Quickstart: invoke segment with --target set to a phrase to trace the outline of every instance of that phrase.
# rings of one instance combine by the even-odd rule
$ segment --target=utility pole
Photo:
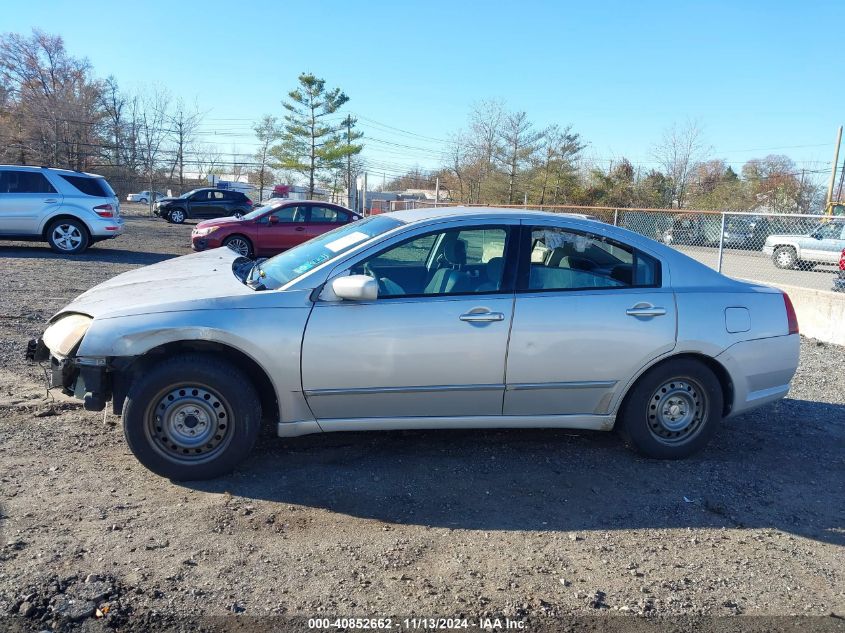
[[[796,207],[796,213],[800,213],[800,207],[801,201],[803,197],[803,192],[805,176],[805,169],[802,169],[798,195],[797,194]]]
[[[833,191],[838,163],[839,154],[843,130],[843,126],[840,126],[838,130],[837,139],[835,147],[835,151],[831,169],[831,174],[828,186],[825,204],[825,211],[826,213],[831,204]]]
[[[524,201],[523,206],[527,208],[527,197],[528,195],[526,191],[524,194]]]
[[[440,182],[439,175],[436,179],[435,196],[434,206],[437,207],[439,202]]]
[[[363,174],[362,189],[362,215],[367,215],[367,174],[366,170]]]

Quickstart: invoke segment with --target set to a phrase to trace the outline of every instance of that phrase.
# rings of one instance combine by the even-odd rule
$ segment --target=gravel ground
[[[426,432],[343,434],[263,441],[252,460],[232,476],[199,484],[174,484],[145,471],[128,452],[117,417],[83,411],[77,402],[61,396],[47,397],[38,369],[21,361],[26,340],[41,333],[45,320],[80,292],[125,270],[188,252],[188,228],[130,214],[128,234],[68,260],[37,244],[0,244],[0,554],[0,613],[16,614],[1,622],[27,629],[112,627],[141,630],[182,622],[188,616],[233,616],[214,621],[218,627],[255,616],[463,616],[474,622],[486,615],[542,622],[547,619],[629,629],[636,614],[697,622],[721,630],[750,629],[755,616],[824,616],[801,620],[800,630],[842,630],[845,607],[845,348],[803,340],[801,365],[788,400],[726,422],[706,452],[682,462],[644,460],[624,448],[614,434],[554,431]]]

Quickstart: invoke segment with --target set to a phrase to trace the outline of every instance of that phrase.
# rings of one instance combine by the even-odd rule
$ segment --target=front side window
[[[521,289],[530,291],[545,290],[567,290],[601,288],[654,287],[660,284],[659,263],[652,258],[616,241],[595,234],[568,231],[557,227],[533,227],[530,234],[530,263],[520,285]]]
[[[353,274],[365,274],[373,277],[379,282],[379,298],[486,293],[505,290],[505,250],[509,232],[509,227],[495,227],[452,229],[416,237],[389,248],[358,263],[352,270]]]
[[[13,193],[51,194],[56,193],[55,189],[43,174],[36,172],[19,170],[5,170],[0,172],[0,193]]]
[[[300,223],[305,221],[306,213],[306,207],[302,206],[284,206],[267,215],[268,219],[271,215],[274,219],[273,222],[284,223]]]

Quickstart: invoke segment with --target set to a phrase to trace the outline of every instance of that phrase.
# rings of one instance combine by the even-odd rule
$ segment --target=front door
[[[308,209],[307,205],[286,205],[278,208],[261,218],[261,241],[262,249],[273,255],[298,245],[307,240],[306,223]]]
[[[369,274],[379,281],[379,297],[372,301],[317,302],[308,321],[302,348],[302,385],[312,411],[326,429],[345,420],[365,418],[392,419],[395,427],[396,418],[443,418],[469,416],[497,416],[501,415],[506,351],[512,313],[513,297],[504,266],[510,226],[443,229],[407,240],[355,264],[350,271],[355,274]]]
[[[812,233],[810,237],[803,240],[801,257],[809,261],[820,262],[835,264],[839,262],[840,256],[845,245],[845,222],[832,220],[821,225]]]
[[[59,207],[63,198],[55,189],[43,174],[36,171],[6,169],[0,171],[0,235],[38,235],[41,219]]]
[[[522,261],[508,356],[504,413],[508,415],[602,415],[608,413],[613,398],[631,376],[652,359],[673,349],[675,345],[676,313],[672,289],[661,287],[660,262],[624,245],[594,235],[551,227],[534,227],[523,234],[532,241],[522,249],[536,255]]]

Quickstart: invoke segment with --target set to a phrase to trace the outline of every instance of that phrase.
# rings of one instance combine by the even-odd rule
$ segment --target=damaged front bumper
[[[95,357],[74,357],[60,358],[52,354],[41,338],[29,340],[25,359],[41,363],[50,362],[47,371],[48,388],[60,388],[64,394],[83,400],[85,410],[102,411],[113,394],[110,367],[107,359]]]

